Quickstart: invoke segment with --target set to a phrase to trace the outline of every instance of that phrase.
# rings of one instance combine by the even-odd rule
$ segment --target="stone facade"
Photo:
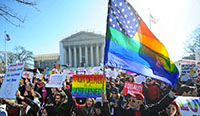
[[[49,69],[53,69],[56,63],[57,65],[59,62],[59,54],[57,53],[54,54],[48,54],[38,55],[34,56],[34,67],[35,69],[40,68],[45,69],[47,66]]]
[[[103,35],[92,33],[94,32],[85,32],[81,31],[66,38],[60,41],[60,61],[61,65],[66,65],[66,64],[70,67],[74,67],[72,68],[83,66],[87,67],[100,66],[101,63],[103,63],[104,44],[104,40],[105,40]]]

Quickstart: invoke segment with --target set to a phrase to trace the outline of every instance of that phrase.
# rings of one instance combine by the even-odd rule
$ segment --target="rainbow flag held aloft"
[[[169,84],[172,86],[176,83],[179,73],[177,68],[174,63],[170,59],[168,53],[165,47],[154,35],[148,28],[147,26],[132,6],[125,0],[109,0],[108,8],[107,27],[105,43],[104,64],[105,65],[125,70],[133,72],[156,79],[160,80]]]

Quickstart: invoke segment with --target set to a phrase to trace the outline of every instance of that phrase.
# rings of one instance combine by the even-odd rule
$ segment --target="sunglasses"
[[[142,101],[143,100],[139,100],[135,99],[137,100],[133,99],[128,99],[128,102],[138,103]]]

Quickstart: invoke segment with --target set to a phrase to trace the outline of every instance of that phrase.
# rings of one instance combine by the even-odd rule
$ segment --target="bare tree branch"
[[[6,5],[0,3],[0,17],[1,17],[7,21],[9,23],[17,27],[20,27],[20,24],[25,22],[25,17],[23,18],[20,17],[15,13]],[[37,7],[36,9],[37,2],[36,1],[26,0],[13,0],[20,4],[27,5],[25,6],[30,6],[34,8],[38,11],[39,11]],[[16,23],[19,22],[19,24]]]
[[[15,15],[12,14],[7,11],[4,10],[0,8],[0,12],[1,10],[4,14],[5,12],[5,15],[7,15],[11,17],[16,19],[21,22],[24,23],[24,20],[20,18]]]
[[[21,0],[16,0],[17,2],[27,5],[34,6],[38,4],[36,2],[32,2]]]
[[[8,22],[13,25],[17,27],[20,27],[20,24],[16,24],[14,23],[6,17],[4,15],[0,14],[0,16],[1,16]]]

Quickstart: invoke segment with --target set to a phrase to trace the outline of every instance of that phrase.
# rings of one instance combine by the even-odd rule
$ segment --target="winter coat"
[[[143,105],[141,106],[139,111],[141,114],[141,116],[159,116],[158,112],[162,110],[168,106],[175,98],[170,98],[168,94],[167,96],[166,96],[160,101],[154,104],[149,105],[145,105],[141,104]],[[134,116],[136,111],[137,110],[129,109],[123,109],[121,106],[120,115],[123,116],[131,116],[129,115]],[[122,99],[121,97],[119,103],[120,103]],[[120,106],[122,105],[117,105]]]

